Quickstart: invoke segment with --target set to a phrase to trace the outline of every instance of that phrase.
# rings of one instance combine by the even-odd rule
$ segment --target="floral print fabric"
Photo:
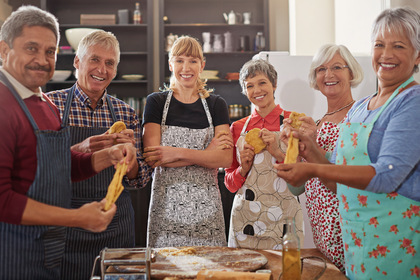
[[[317,178],[313,178],[305,184],[305,193],[307,198],[306,205],[313,234],[314,243],[319,250],[344,273],[344,255],[338,209],[339,205],[339,201],[336,194],[331,191]],[[339,128],[337,124],[330,122],[324,122],[321,127],[317,132],[317,143],[324,151],[331,152],[334,150],[339,133]]]

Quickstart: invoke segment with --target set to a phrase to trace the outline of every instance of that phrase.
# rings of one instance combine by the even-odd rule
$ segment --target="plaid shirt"
[[[90,106],[91,102],[89,98],[76,82],[76,87],[70,109],[68,124],[69,126],[86,127],[102,127],[108,129],[114,122],[108,106],[106,97],[107,93],[105,92],[102,98],[98,102],[96,108],[92,110]],[[110,95],[109,98],[112,104],[117,120],[123,121],[126,125],[128,129],[132,129],[134,132],[134,138],[136,139],[137,157],[139,168],[137,178],[129,180],[125,177],[126,180],[130,187],[141,188],[147,184],[151,177],[152,169],[144,160],[142,153],[142,128],[134,109],[124,102]],[[61,118],[63,118],[64,111],[68,93],[70,93],[71,88],[61,90],[53,91],[46,94],[59,109]]]

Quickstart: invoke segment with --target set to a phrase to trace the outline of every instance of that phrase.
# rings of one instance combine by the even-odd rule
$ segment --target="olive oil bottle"
[[[299,238],[296,233],[294,218],[286,218],[286,222],[284,227],[283,238],[282,261],[282,280],[301,280],[301,270],[300,247],[300,243]]]

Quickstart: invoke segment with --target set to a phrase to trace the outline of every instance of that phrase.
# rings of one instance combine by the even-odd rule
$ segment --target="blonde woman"
[[[205,82],[201,80],[200,75],[204,68],[205,62],[201,46],[197,40],[191,37],[183,36],[176,40],[169,54],[169,67],[172,74],[170,84],[164,91],[153,93],[148,96],[143,120],[144,126],[144,155],[147,162],[155,168],[153,179],[148,225],[147,242],[150,247],[211,245],[226,246],[226,239],[223,212],[220,193],[217,182],[218,167],[229,167],[232,160],[232,142],[229,133],[229,120],[226,102],[221,97],[211,94],[205,87]],[[217,144],[211,144],[213,138],[221,132],[226,132],[218,140]]]

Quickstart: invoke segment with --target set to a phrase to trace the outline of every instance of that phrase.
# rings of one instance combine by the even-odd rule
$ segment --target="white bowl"
[[[53,77],[50,79],[53,81],[64,81],[69,78],[72,72],[71,70],[55,70],[54,73]]]
[[[88,34],[94,31],[100,30],[101,29],[87,28],[70,28],[65,31],[65,35],[68,42],[72,48],[76,51],[78,47],[78,45],[82,38]]]

